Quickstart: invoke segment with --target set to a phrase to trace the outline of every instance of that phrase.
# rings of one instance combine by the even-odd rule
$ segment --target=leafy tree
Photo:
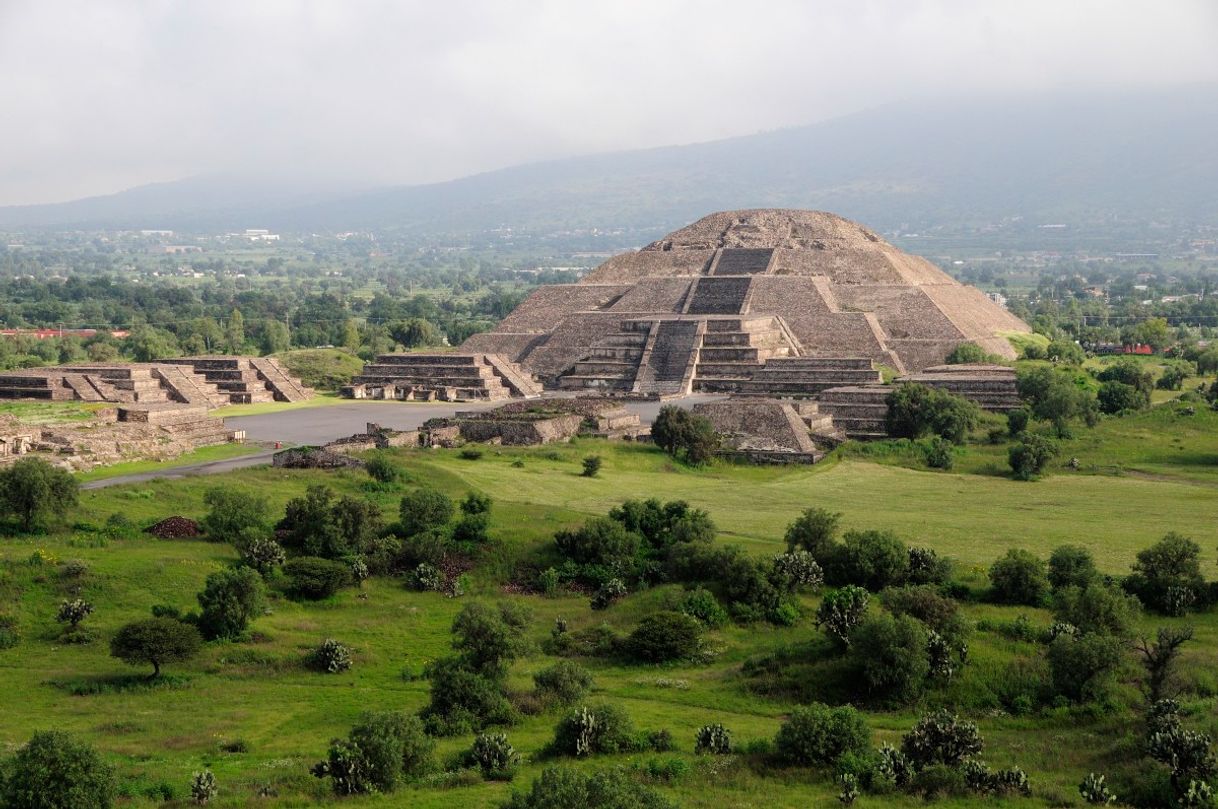
[[[428,488],[421,488],[404,494],[400,506],[400,514],[401,528],[404,534],[409,537],[446,526],[452,518],[454,511],[454,506],[451,498],[439,491]]]
[[[225,328],[225,343],[226,351],[231,354],[239,354],[244,351],[245,341],[245,326],[244,317],[239,309],[233,308]]]
[[[1123,641],[1110,635],[1096,634],[1075,635],[1061,634],[1050,644],[1048,656],[1052,686],[1057,694],[1073,701],[1081,702],[1102,698],[1112,676],[1120,665],[1124,646]]]
[[[463,514],[468,515],[474,515],[489,514],[493,504],[492,498],[490,496],[480,492],[470,491],[460,504],[460,509]]]
[[[1048,367],[1042,366],[1018,371],[1017,383],[1019,392],[1035,417],[1052,423],[1056,434],[1060,439],[1070,435],[1070,423],[1077,419],[1082,419],[1092,425],[1096,417],[1095,395],[1084,385],[1080,383],[1073,374]]]
[[[62,515],[77,502],[78,483],[70,473],[51,464],[39,457],[24,456],[0,472],[0,504],[9,512],[16,515],[22,530],[28,533],[53,516]]]
[[[202,645],[202,637],[195,626],[167,617],[154,617],[129,623],[122,627],[110,642],[110,655],[132,665],[151,664],[153,668],[152,678],[159,676],[162,664],[188,660],[198,654]]]
[[[842,645],[849,647],[852,632],[862,620],[867,608],[869,596],[865,589],[851,584],[836,590],[827,592],[823,598],[817,612],[816,621],[818,627],[822,627]]]
[[[1008,460],[1016,479],[1026,481],[1035,479],[1043,470],[1058,451],[1057,445],[1051,440],[1035,434],[1026,432],[1020,435],[1020,440],[1009,449]]]
[[[297,552],[327,559],[337,559],[364,552],[373,543],[380,533],[383,524],[380,508],[370,501],[347,495],[335,498],[332,490],[322,485],[310,485],[303,497],[295,498],[287,503],[284,517],[279,526],[282,530],[284,546]]]
[[[699,466],[709,462],[720,447],[721,439],[709,420],[674,405],[664,405],[660,410],[653,424],[651,433],[653,442],[671,456],[694,466]]]
[[[906,545],[890,531],[868,530],[847,532],[825,565],[829,580],[834,584],[853,584],[875,591],[900,582],[908,570],[909,554]]]
[[[1071,624],[1081,632],[1108,634],[1124,637],[1129,636],[1142,606],[1135,597],[1128,595],[1119,589],[1099,582],[1093,582],[1083,587],[1073,585],[1060,589],[1055,593],[1053,609],[1055,618],[1059,621]]]
[[[5,762],[4,776],[0,781],[0,805],[10,809],[109,809],[112,805],[116,790],[113,768],[106,764],[93,748],[60,731],[42,731],[34,734],[28,743],[18,749],[11,759]]]
[[[886,429],[891,436],[915,439],[930,435],[936,435],[957,444],[962,443],[980,421],[980,409],[970,401],[946,391],[915,383],[905,383],[897,386],[887,397]]]
[[[1006,554],[991,565],[989,572],[991,587],[991,597],[998,603],[1041,606],[1049,592],[1049,584],[1044,561],[1030,552],[1022,549],[1010,549]]]
[[[619,768],[598,771],[588,774],[575,769],[548,767],[534,782],[528,792],[515,793],[502,809],[675,809],[675,805],[650,787],[641,784]]]
[[[1140,654],[1146,674],[1145,686],[1149,703],[1154,704],[1164,699],[1182,646],[1193,639],[1194,630],[1190,625],[1182,627],[1160,627],[1153,643],[1144,636],[1140,637],[1134,645],[1135,650]]]
[[[850,634],[850,657],[869,693],[877,697],[905,702],[914,699],[921,693],[930,672],[927,631],[919,621],[907,615],[895,616],[880,614],[863,621]]]
[[[464,607],[454,620],[452,630],[454,637],[452,645],[459,654],[464,665],[476,672],[497,679],[505,676],[509,663],[524,654],[529,648],[524,632],[531,620],[528,610],[517,603],[505,602],[494,608],[482,602],[471,602]]]
[[[1169,615],[1181,615],[1204,594],[1205,583],[1200,567],[1200,547],[1193,541],[1172,531],[1154,545],[1139,552],[1131,574],[1125,579],[1124,586],[1150,608]]]
[[[138,362],[152,362],[156,360],[180,356],[181,352],[177,338],[170,332],[164,329],[147,325],[136,325],[123,341],[125,352]]]
[[[1134,359],[1121,359],[1100,371],[1095,377],[1101,382],[1118,382],[1133,388],[1149,397],[1153,387],[1153,374],[1146,366]]]
[[[1167,365],[1155,383],[1156,388],[1163,390],[1176,391],[1181,390],[1185,381],[1193,369],[1185,364],[1176,362]]]
[[[778,757],[787,763],[800,766],[833,767],[844,757],[852,755],[865,755],[870,749],[870,731],[863,716],[851,706],[830,707],[821,703],[813,703],[807,706],[796,707],[781,727],[775,739],[775,751]]]
[[[237,568],[214,572],[206,578],[204,589],[196,596],[202,609],[199,619],[199,628],[206,639],[237,638],[248,626],[250,621],[263,611],[265,603],[264,586],[260,575],[252,568]]]
[[[609,518],[621,523],[627,530],[642,537],[652,549],[661,550],[680,543],[695,542],[710,542],[714,537],[716,528],[708,513],[704,510],[692,508],[687,502],[680,500],[663,503],[656,498],[645,500],[628,500],[608,512]]]
[[[417,718],[401,712],[370,712],[363,715],[344,740],[332,740],[327,760],[315,766],[312,771],[316,777],[330,777],[335,794],[343,795],[393,792],[402,781],[419,777],[432,768],[434,744],[425,732],[422,722]]]
[[[204,501],[211,509],[200,523],[208,537],[216,541],[229,543],[240,550],[269,534],[269,512],[266,500],[253,493],[230,487],[213,487],[204,494]]]
[[[1081,365],[1086,357],[1084,350],[1076,342],[1069,340],[1054,340],[1045,349],[1045,358],[1055,362],[1059,362],[1071,365]]]
[[[289,330],[286,324],[274,319],[267,319],[262,322],[259,340],[259,346],[263,355],[277,354],[286,351],[291,347]]]
[[[1098,579],[1099,575],[1092,554],[1085,548],[1075,545],[1065,545],[1055,548],[1051,553],[1048,564],[1048,579],[1054,590],[1070,587],[1084,587]]]
[[[459,656],[437,659],[427,667],[427,676],[430,682],[430,701],[421,713],[429,732],[434,735],[455,735],[481,729],[490,724],[509,724],[515,719],[515,712],[505,696],[502,683],[495,676],[488,676],[471,669]]]
[[[611,518],[594,518],[575,530],[561,530],[555,534],[555,543],[564,556],[581,565],[598,565],[617,570],[624,570],[630,567],[640,551],[640,536],[630,531],[620,522]]]
[[[289,583],[289,593],[296,597],[309,600],[320,600],[331,597],[350,582],[351,578],[349,567],[343,563],[325,558],[305,556],[294,558],[284,564],[283,572]]]
[[[960,613],[958,602],[942,593],[940,588],[925,584],[889,588],[883,591],[881,598],[885,607],[894,615],[910,615],[954,644],[962,644],[969,633],[969,626]]]
[[[785,539],[789,549],[801,548],[811,553],[816,561],[823,567],[829,558],[836,540],[841,514],[821,508],[808,508],[787,527]]]
[[[1013,438],[1026,431],[1031,417],[1030,411],[1026,407],[1022,407],[1011,410],[1007,413],[1008,435]]]
[[[440,332],[433,323],[423,318],[416,317],[386,324],[386,328],[393,340],[408,349],[418,347],[439,345],[443,338]]]
[[[1101,412],[1108,414],[1117,414],[1125,412],[1141,410],[1149,407],[1150,402],[1149,395],[1132,386],[1116,380],[1102,382],[1097,395],[1097,399]]]
[[[646,615],[629,636],[628,646],[633,656],[645,662],[657,663],[691,658],[698,650],[701,643],[702,630],[697,620],[685,613],[672,611],[662,611]]]

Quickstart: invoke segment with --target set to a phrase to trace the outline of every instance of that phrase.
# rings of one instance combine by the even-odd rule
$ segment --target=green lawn
[[[228,443],[216,445],[206,446],[164,461],[150,460],[135,460],[92,469],[76,474],[77,479],[84,482],[141,473],[172,469],[183,466],[241,457],[263,451],[259,446],[241,443]]]
[[[73,696],[72,686],[104,684],[133,671],[107,655],[107,640],[123,622],[147,615],[155,603],[189,607],[206,574],[234,561],[232,548],[200,541],[102,538],[90,528],[119,512],[142,524],[174,514],[200,517],[205,490],[220,483],[258,491],[278,508],[312,482],[371,497],[391,516],[401,493],[370,490],[363,472],[287,471],[260,466],[212,478],[165,480],[84,492],[67,528],[48,537],[0,539],[0,610],[18,615],[23,637],[19,646],[0,652],[0,688],[8,697],[0,717],[0,750],[21,744],[34,729],[57,727],[76,733],[104,750],[132,794],[165,781],[182,797],[192,771],[213,768],[223,789],[217,806],[301,807],[332,803],[325,785],[307,774],[332,737],[343,735],[361,711],[372,708],[416,710],[426,702],[427,683],[410,676],[448,648],[450,623],[464,600],[411,591],[396,579],[380,578],[317,605],[275,599],[250,643],[210,645],[198,662],[168,667],[173,687]],[[397,450],[409,484],[427,483],[455,495],[477,488],[495,498],[491,532],[498,542],[464,599],[504,597],[500,580],[513,563],[549,541],[555,531],[631,497],[682,498],[709,510],[723,532],[720,541],[741,543],[761,554],[779,551],[785,526],[800,509],[814,505],[842,511],[846,528],[891,528],[912,544],[933,547],[956,558],[970,583],[981,582],[979,570],[1012,545],[1043,553],[1066,541],[1090,546],[1107,572],[1126,571],[1135,552],[1174,528],[1201,543],[1210,572],[1218,539],[1212,487],[1188,481],[1073,473],[1024,484],[994,475],[935,473],[848,459],[807,468],[719,466],[699,472],[675,466],[652,447],[582,441],[556,448],[488,449],[479,460],[463,460],[456,451]],[[740,666],[749,657],[796,648],[820,636],[808,616],[794,627],[736,626],[711,634],[720,655],[710,664],[652,667],[588,661],[596,677],[594,698],[624,705],[640,729],[670,728],[691,770],[666,792],[686,807],[798,807],[835,805],[836,787],[824,777],[803,771],[757,772],[743,757],[709,760],[691,755],[693,734],[702,723],[724,722],[739,743],[772,737],[793,701],[754,693]],[[1014,717],[993,709],[978,716],[991,766],[1020,765],[1028,771],[1036,794],[1025,806],[1078,806],[1076,785],[1089,770],[1108,771],[1128,725],[1123,717],[1051,711],[1040,717]],[[533,640],[542,640],[560,616],[577,628],[604,622],[627,632],[641,616],[666,605],[676,587],[640,592],[605,612],[593,613],[584,597],[519,596],[534,609]],[[54,608],[72,589],[52,565],[27,562],[37,548],[58,559],[81,559],[90,569],[81,594],[98,606],[86,623],[98,637],[91,645],[59,644]],[[386,796],[341,801],[351,807],[493,807],[506,796],[509,785],[446,786],[436,781]],[[929,702],[963,699],[1035,649],[988,632],[977,632],[962,678]],[[355,668],[341,675],[316,675],[299,665],[307,650],[329,636],[355,647]],[[1190,677],[1203,686],[1218,656],[1218,620],[1198,615],[1198,641],[1189,649]],[[513,744],[528,757],[548,742],[558,715],[530,717],[507,732]],[[914,722],[919,710],[868,713],[877,740],[893,741]],[[975,605],[968,608],[970,618],[1013,618],[1022,611],[1044,626],[1051,620],[1043,611]],[[538,653],[514,666],[510,684],[526,691],[533,672],[554,661]],[[579,767],[644,766],[654,753],[580,761]],[[864,796],[855,806],[920,806],[922,801],[902,796]],[[605,460],[599,478],[580,478],[580,458],[596,452]],[[441,741],[442,756],[469,746],[470,736]],[[529,760],[515,783],[526,787],[543,763]],[[279,799],[254,799],[262,785],[278,791]],[[249,752],[225,753],[222,746],[244,740]],[[941,801],[940,806],[991,805],[977,801]],[[123,806],[160,805],[140,796]],[[1202,720],[1204,730],[1215,730],[1211,709]]]

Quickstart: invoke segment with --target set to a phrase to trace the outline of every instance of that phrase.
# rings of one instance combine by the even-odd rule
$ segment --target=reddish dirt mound
[[[193,520],[179,516],[171,516],[147,528],[146,532],[163,539],[194,537],[199,536],[201,532],[198,523]]]

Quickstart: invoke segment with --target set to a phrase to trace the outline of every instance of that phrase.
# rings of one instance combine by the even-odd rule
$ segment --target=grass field
[[[372,498],[391,516],[401,492],[371,489],[364,473],[246,469],[215,477],[153,482],[84,492],[66,527],[47,537],[0,539],[0,610],[18,615],[23,637],[18,647],[0,651],[0,689],[8,696],[0,716],[0,749],[13,749],[36,729],[58,727],[95,743],[118,768],[133,807],[159,805],[140,794],[163,781],[183,795],[192,772],[209,766],[220,780],[220,806],[314,806],[334,801],[308,769],[366,708],[416,710],[426,702],[428,685],[416,676],[426,662],[446,652],[451,620],[465,600],[504,598],[499,581],[512,564],[548,542],[557,528],[577,523],[631,497],[681,498],[710,511],[722,531],[719,541],[739,543],[761,555],[779,551],[785,526],[803,507],[820,506],[842,511],[846,528],[891,528],[911,544],[930,546],[957,559],[962,577],[978,586],[985,566],[1011,546],[1043,553],[1066,541],[1088,546],[1106,573],[1126,572],[1135,552],[1174,529],[1200,542],[1211,575],[1218,532],[1214,517],[1218,495],[1202,471],[1157,455],[1173,445],[1146,449],[1147,474],[1056,473],[1040,482],[1021,483],[990,473],[945,474],[849,457],[809,468],[718,466],[699,471],[678,467],[652,447],[582,441],[556,448],[489,449],[475,461],[448,450],[395,452],[410,485],[426,483],[458,496],[474,488],[495,498],[491,532],[496,541],[463,600],[411,591],[399,580],[380,577],[316,605],[276,599],[250,642],[211,644],[197,662],[171,667],[166,685],[149,690],[107,652],[107,639],[126,621],[145,616],[155,603],[190,607],[207,574],[235,560],[231,547],[187,540],[105,539],[92,528],[119,512],[142,524],[174,514],[200,517],[205,490],[221,483],[259,492],[278,508],[317,481]],[[759,770],[744,757],[711,760],[692,756],[693,733],[706,722],[724,722],[739,742],[772,737],[795,700],[756,694],[740,665],[751,656],[801,649],[821,635],[807,616],[794,627],[735,626],[711,634],[719,656],[709,664],[654,667],[587,661],[596,678],[594,698],[625,706],[640,729],[671,729],[691,770],[661,789],[686,807],[798,807],[834,805],[837,787],[824,777],[802,770]],[[1062,709],[1020,717],[994,709],[978,714],[991,766],[1022,765],[1033,781],[1032,807],[1080,805],[1075,786],[1088,771],[1105,771],[1122,755],[1127,716]],[[577,628],[606,621],[622,632],[668,601],[676,587],[647,590],[602,613],[592,613],[585,597],[518,596],[535,610],[531,638],[540,642],[560,616]],[[989,680],[1035,649],[991,632],[974,632],[970,664],[952,686],[927,697],[927,704],[975,702]],[[435,779],[388,796],[343,800],[350,807],[492,807],[511,789],[496,782],[456,787]],[[98,606],[86,623],[98,638],[88,645],[60,644],[54,608],[69,591],[53,564],[30,562],[36,551],[49,558],[83,560],[89,568],[82,595]],[[1203,728],[1214,731],[1218,620],[1202,614],[1187,666]],[[525,788],[544,764],[527,759],[550,739],[558,714],[530,717],[507,732],[527,760],[515,784]],[[341,675],[318,675],[301,667],[305,652],[329,636],[355,647],[355,666]],[[869,712],[877,741],[896,741],[921,711]],[[1108,441],[1142,444],[1154,424],[1112,419]],[[970,618],[1012,618],[1021,613],[1047,626],[1046,612],[976,604],[966,608]],[[554,661],[537,653],[513,667],[511,685],[525,691],[532,673]],[[576,767],[644,766],[656,753],[581,760]],[[1184,439],[1194,453],[1212,452],[1214,425],[1200,421]],[[856,807],[916,806],[922,801],[898,795],[861,797]],[[596,452],[605,460],[599,478],[580,478],[580,458]],[[990,464],[989,447],[971,447],[961,467]],[[445,756],[470,745],[469,736],[440,741]],[[940,806],[991,805],[979,799],[939,802]],[[261,785],[278,791],[279,799],[255,799]],[[1119,452],[1099,440],[1094,457]],[[247,752],[222,751],[239,740]]]

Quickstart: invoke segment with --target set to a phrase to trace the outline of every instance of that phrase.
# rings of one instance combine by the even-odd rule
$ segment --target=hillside
[[[1114,220],[1200,222],[1218,220],[1218,203],[1210,192],[1218,180],[1218,160],[1211,147],[1218,135],[1218,87],[1203,85],[1167,91],[949,99],[892,105],[813,125],[704,143],[598,155],[518,166],[434,185],[385,188],[358,194],[311,194],[298,188],[239,187],[232,181],[194,179],[59,205],[0,208],[0,227],[94,224],[200,229],[254,225],[290,230],[397,229],[431,235],[482,231],[502,226],[545,231],[581,228],[666,230],[714,210],[751,207],[793,207],[831,210],[882,230],[982,224],[1010,217],[1025,217],[1031,222],[1110,223]]]

